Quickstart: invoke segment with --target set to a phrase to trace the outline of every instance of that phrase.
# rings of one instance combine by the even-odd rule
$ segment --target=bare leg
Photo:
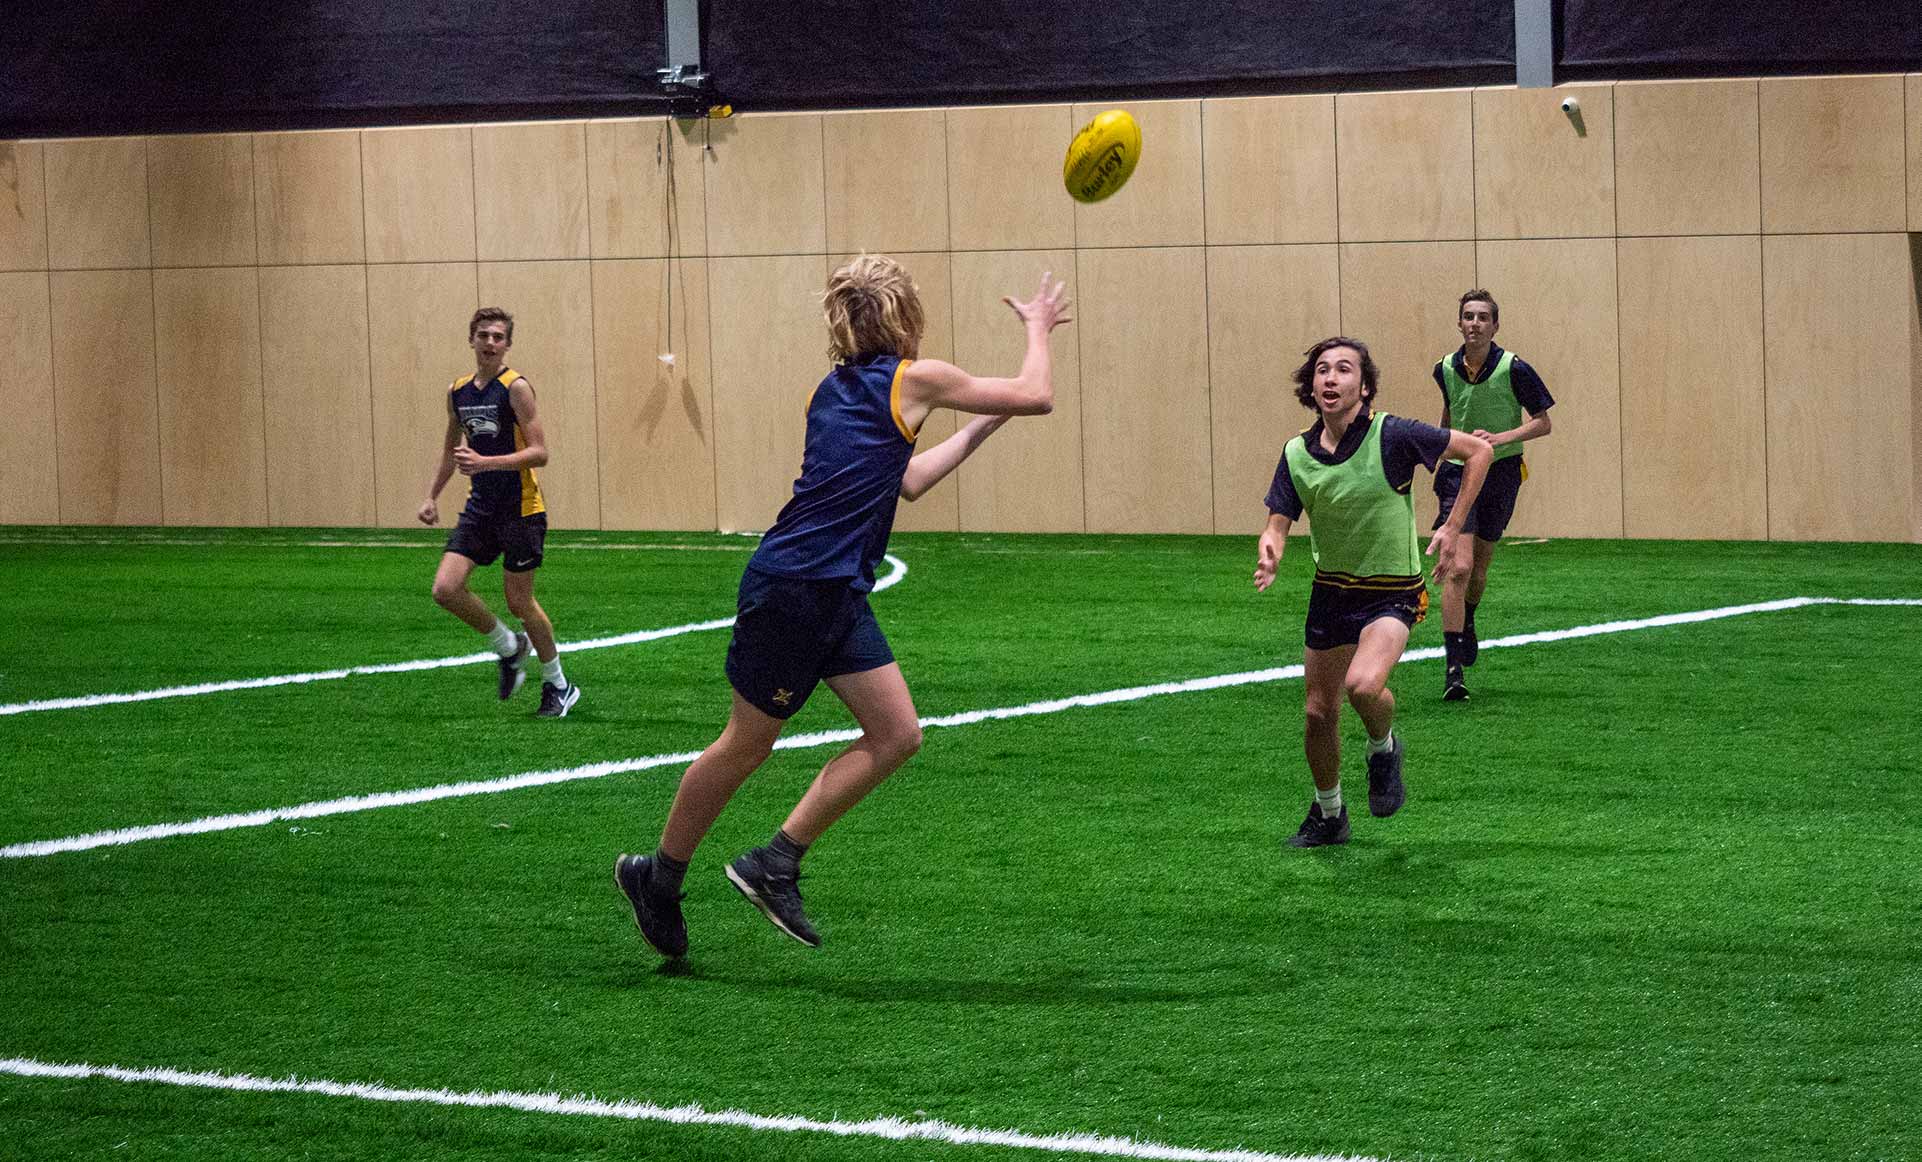
[[[767,759],[786,722],[766,714],[734,692],[732,714],[720,737],[705,750],[684,773],[661,838],[660,849],[675,860],[687,862],[731,798],[748,777]]]
[[[897,664],[891,663],[873,670],[828,678],[825,683],[850,708],[864,733],[825,765],[781,828],[798,844],[810,845],[829,827],[917,752],[922,744],[922,732],[907,684]]]
[[[1348,699],[1362,719],[1371,739],[1385,738],[1394,725],[1395,695],[1386,687],[1389,674],[1401,657],[1411,628],[1393,617],[1377,618],[1364,627],[1347,669],[1344,684]]]
[[[1326,650],[1304,650],[1306,703],[1304,746],[1312,778],[1318,790],[1330,791],[1338,785],[1340,777],[1340,753],[1339,720],[1343,682],[1356,646],[1341,646]]]
[[[558,654],[551,622],[534,596],[534,570],[523,572],[503,572],[503,589],[509,611],[521,621],[539,659],[543,662],[551,662]]]
[[[1470,575],[1463,584],[1465,603],[1479,604],[1485,592],[1489,567],[1498,544],[1475,536],[1472,540],[1472,567]],[[1444,621],[1446,627],[1446,611],[1444,611]],[[1465,618],[1465,607],[1462,614]]]
[[[485,634],[490,633],[497,619],[485,603],[467,588],[468,579],[476,563],[460,553],[444,553],[432,584],[432,592],[434,600],[476,631]]]

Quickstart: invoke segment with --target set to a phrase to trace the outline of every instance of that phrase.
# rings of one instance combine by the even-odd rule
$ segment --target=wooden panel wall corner
[[[261,332],[270,523],[276,526],[373,526],[376,522],[367,287],[367,268],[360,265],[271,266],[261,271]]]
[[[153,277],[159,434],[164,523],[171,525],[218,526],[259,526],[267,523],[264,411],[261,374],[260,299],[257,269],[242,267],[155,270]]]
[[[476,256],[476,206],[474,176],[473,128],[462,126],[368,130],[361,133],[368,263],[473,261]]]
[[[700,260],[597,260],[593,265],[594,332],[602,524],[608,529],[716,529],[715,406],[709,334],[708,263]]]
[[[748,115],[714,123],[711,150],[703,154],[709,254],[720,256],[826,254],[824,132],[821,114],[797,115]]]
[[[257,261],[253,142],[251,134],[163,136],[149,139],[147,155],[150,194],[153,264],[157,267],[253,266]]]
[[[1076,105],[1073,112],[1075,126],[1084,125],[1107,108],[1120,108],[1131,114],[1140,126],[1144,144],[1141,159],[1124,189],[1095,204],[1073,203],[1078,247],[1130,247],[1200,245],[1205,238],[1202,186],[1202,137],[1200,101],[1132,101],[1116,105]],[[1066,197],[1065,187],[1056,196]]]
[[[601,528],[598,421],[595,395],[594,322],[591,269],[587,261],[555,262],[482,263],[478,269],[481,302],[505,305],[517,320],[508,364],[528,377],[536,392],[538,413],[550,453],[550,463],[537,471],[552,528]]]
[[[1908,302],[1910,352],[1911,356],[1910,407],[1911,429],[1912,508],[1913,516],[1911,539],[1922,543],[1922,232],[1913,232],[1908,236],[1909,266],[1911,292]]]
[[[586,125],[582,122],[553,122],[549,123],[476,126],[473,131],[477,256],[482,260],[586,259],[589,253]]]
[[[1623,236],[1758,233],[1761,220],[1760,197],[1759,82],[1752,80],[1620,83],[1615,88],[1615,163],[1617,190],[1617,230]]]
[[[1210,245],[1334,242],[1337,236],[1335,173],[1335,101],[1331,95],[1213,99],[1202,102],[1206,239]]]
[[[54,378],[49,277],[45,271],[0,272],[0,381],[8,385],[10,422],[0,426],[0,524],[55,524],[60,520],[56,447]],[[4,217],[5,200],[0,199],[0,218]]]
[[[1343,94],[1336,97],[1336,145],[1339,179],[1339,231],[1343,242],[1449,240],[1474,238],[1473,114],[1470,90],[1442,90],[1427,92]]]
[[[1085,531],[1082,411],[1078,329],[1084,325],[1074,251],[970,251],[952,255],[954,362],[977,375],[1012,375],[1018,373],[1026,351],[1025,330],[1001,301],[1002,296],[1026,297],[1035,292],[1044,271],[1067,281],[1076,321],[1055,329],[1049,346],[1056,407],[1050,415],[1013,418],[958,469],[960,526],[964,531],[1077,532]]]
[[[718,525],[724,531],[763,530],[771,525],[799,473],[805,433],[805,407],[810,392],[828,369],[825,334],[818,297],[823,281],[824,255],[713,258],[709,259],[709,298],[714,326],[712,353]]]
[[[1762,255],[1759,237],[1741,236],[1620,239],[1617,246],[1621,362],[1624,534],[1635,538],[1760,539],[1769,536],[1762,322]]]
[[[254,137],[255,193],[259,262],[264,265],[364,263],[366,254],[359,131],[325,131],[259,134]]]
[[[1565,85],[1550,89],[1489,88],[1474,91],[1474,163],[1476,232],[1479,238],[1611,237],[1616,230],[1614,128],[1612,85]],[[1561,105],[1565,99],[1577,99],[1579,108],[1566,114]]]
[[[1912,490],[1888,486],[1892,480],[1913,480],[1911,391],[1895,389],[1909,381],[1913,365],[1908,351],[1914,287],[1907,236],[1894,234],[1766,237],[1763,242],[1769,531],[1774,540],[1907,541],[1913,534]]]
[[[829,114],[823,117],[826,243],[829,252],[933,252],[945,250],[949,234],[946,114],[939,109]]]
[[[1299,350],[1340,331],[1339,260],[1336,246],[1328,245],[1211,247],[1207,253],[1207,290],[1214,533],[1254,536],[1268,517],[1264,499],[1286,441],[1314,419],[1295,397],[1291,377]]]
[[[69,524],[153,525],[161,523],[162,509],[155,375],[154,307],[151,272],[144,270],[53,272],[50,283],[55,426],[61,522]]]
[[[1554,428],[1547,437],[1523,445],[1529,474],[1509,529],[1524,536],[1620,537],[1623,531],[1621,426],[1615,240],[1600,238],[1481,242],[1477,254],[1479,283],[1496,295],[1503,314],[1496,342],[1528,362],[1541,376],[1556,403],[1549,413]]]
[[[1062,159],[1075,128],[1068,104],[949,109],[947,118],[951,250],[1033,251],[1072,248],[1075,244],[1074,204],[1062,185]]]
[[[714,122],[654,118],[588,122],[587,128],[590,249],[594,258],[645,258],[707,254],[704,147]]]
[[[1760,82],[1760,139],[1763,230],[1768,233],[1823,233],[1903,230],[1906,218],[1904,145],[1903,80],[1898,76],[1766,78]]]
[[[48,231],[44,155],[44,146],[39,142],[0,141],[0,271],[46,270],[48,266]]]
[[[367,270],[375,519],[382,527],[419,528],[417,516],[444,440],[448,421],[448,389],[452,382],[474,370],[474,353],[466,342],[466,324],[478,305],[476,265],[470,263],[413,263],[369,266]],[[456,472],[438,498],[441,528],[451,528],[467,499],[470,481]]]
[[[1215,526],[1211,472],[1205,253],[1198,247],[1082,251],[1077,262],[1079,282],[1075,324],[1081,356],[1087,523],[1089,532],[1154,533],[1212,532]]]
[[[48,220],[48,251],[51,269],[62,270],[148,267],[151,261],[146,140],[141,138],[104,138],[46,142],[43,150]]]

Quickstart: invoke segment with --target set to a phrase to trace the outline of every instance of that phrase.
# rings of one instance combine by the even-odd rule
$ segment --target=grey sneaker
[[[1319,802],[1312,802],[1308,814],[1297,833],[1287,841],[1290,847],[1303,848],[1344,844],[1349,840],[1351,832],[1347,807],[1345,802],[1338,816],[1331,819],[1325,816]]]
[[[652,856],[621,854],[614,865],[614,879],[617,887],[630,902],[638,929],[646,942],[665,958],[675,959],[685,956],[688,948],[687,932],[680,905],[683,894],[653,891],[651,884]]]
[[[569,711],[579,700],[581,692],[577,685],[570,683],[564,687],[557,686],[550,683],[543,683],[540,706],[536,712],[536,716],[555,718],[565,717]]]
[[[1368,799],[1370,814],[1384,819],[1395,814],[1405,802],[1406,792],[1402,776],[1403,754],[1402,740],[1396,734],[1390,751],[1367,755],[1369,790]]]
[[[516,649],[513,655],[499,659],[499,698],[503,701],[510,699],[521,687],[526,677],[524,665],[531,652],[531,642],[526,632],[515,632]]]
[[[736,859],[726,869],[727,877],[737,890],[760,910],[766,918],[784,933],[811,947],[818,947],[822,941],[804,913],[797,883],[798,873],[778,869],[765,848],[755,848]]]

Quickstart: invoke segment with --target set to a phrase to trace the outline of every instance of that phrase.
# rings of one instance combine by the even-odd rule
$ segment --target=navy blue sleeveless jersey
[[[748,566],[776,576],[811,579],[847,578],[858,592],[873,589],[875,568],[885,553],[898,502],[899,490],[918,432],[909,429],[901,417],[900,378],[910,362],[891,355],[836,365],[809,397],[803,465],[792,496],[762,540]]]
[[[476,384],[474,374],[453,382],[450,389],[455,416],[465,434],[467,443],[475,452],[487,456],[509,455],[525,447],[525,440],[512,406],[509,388],[523,376],[510,368],[504,368],[498,376],[483,384]],[[526,468],[518,470],[488,471],[472,475],[467,511],[483,517],[528,516],[546,511],[534,470]]]

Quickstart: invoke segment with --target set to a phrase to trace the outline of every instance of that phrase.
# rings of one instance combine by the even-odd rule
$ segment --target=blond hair
[[[915,358],[925,325],[924,312],[911,276],[898,262],[884,255],[862,255],[841,266],[829,277],[823,297],[824,316],[830,337],[829,356],[837,364],[888,353],[903,358]]]

